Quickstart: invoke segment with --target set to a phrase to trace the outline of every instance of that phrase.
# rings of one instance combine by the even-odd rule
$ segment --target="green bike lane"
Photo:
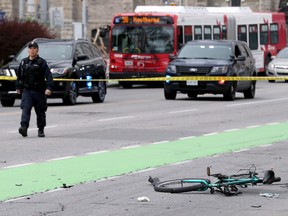
[[[149,168],[157,167],[197,158],[235,151],[256,146],[280,142],[288,139],[288,135],[287,131],[288,125],[288,121],[283,123],[271,124],[261,126],[221,132],[213,134],[160,143],[148,144],[136,147],[103,152],[58,160],[50,161],[18,167],[4,168],[0,169],[0,201],[6,200],[63,187],[63,183],[67,186],[83,183],[125,174]]]

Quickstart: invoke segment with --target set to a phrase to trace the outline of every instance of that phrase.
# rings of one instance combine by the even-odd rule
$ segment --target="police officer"
[[[37,118],[38,137],[45,137],[44,128],[46,125],[47,98],[47,96],[50,96],[52,91],[53,85],[53,78],[49,68],[46,61],[38,55],[39,49],[38,44],[34,41],[29,43],[28,47],[29,57],[22,59],[18,69],[16,85],[16,90],[18,94],[22,94],[21,106],[22,112],[20,125],[19,132],[23,137],[27,137],[27,132],[29,125],[31,114],[32,107],[34,107]]]

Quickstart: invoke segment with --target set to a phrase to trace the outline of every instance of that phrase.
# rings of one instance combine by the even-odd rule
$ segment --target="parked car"
[[[288,47],[287,47],[283,49],[275,56],[272,56],[271,59],[272,59],[268,66],[266,73],[267,73],[267,76],[276,76],[274,77],[288,76]],[[269,82],[275,82],[275,80],[269,80]],[[288,81],[288,80],[284,80],[287,81]]]
[[[105,78],[106,78],[106,63],[102,57],[101,53],[92,43],[82,39],[72,40],[50,39],[39,38],[35,39],[39,46],[39,55],[47,61],[54,78],[60,78],[60,81],[54,81],[54,89],[50,98],[62,98],[64,104],[71,105],[77,104],[76,103],[78,95],[91,97],[93,102],[104,102],[107,89]],[[14,105],[15,99],[20,96],[16,94],[15,83],[18,68],[21,60],[28,55],[27,43],[13,59],[10,63],[1,68],[0,75],[9,78],[14,78],[14,80],[5,79],[0,81],[0,98],[2,106],[7,107]],[[101,79],[96,81],[92,79]]]
[[[197,76],[231,76],[235,77],[248,76],[256,76],[256,72],[255,61],[249,48],[245,42],[228,40],[201,40],[197,41],[192,41],[187,43],[182,47],[177,56],[168,66],[165,73],[166,77]],[[236,92],[242,92],[245,98],[255,98],[256,81],[226,81],[222,80],[216,81],[200,81],[196,80],[176,81],[167,80],[164,84],[164,95],[167,100],[175,99],[178,92],[186,94],[190,97],[195,98],[199,95],[208,93],[217,94],[222,94],[226,100],[234,100]]]

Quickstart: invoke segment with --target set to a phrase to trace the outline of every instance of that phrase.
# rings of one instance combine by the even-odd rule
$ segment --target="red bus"
[[[271,59],[271,56],[276,55],[282,48],[286,47],[286,22],[284,13],[274,13],[254,12],[248,7],[197,7],[175,6],[138,6],[133,13],[116,14],[113,18],[111,26],[110,39],[110,54],[109,77],[112,79],[125,79],[119,82],[124,88],[132,87],[133,83],[130,81],[125,81],[126,78],[159,77],[163,76],[166,68],[170,60],[169,55],[173,54],[176,55],[181,46],[188,41],[203,39],[215,39],[213,40],[229,39],[245,41],[249,46],[256,61],[256,66],[258,75],[266,75],[265,69]]]

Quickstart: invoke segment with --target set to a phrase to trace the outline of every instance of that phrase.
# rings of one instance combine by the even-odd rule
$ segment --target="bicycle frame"
[[[260,178],[254,175],[253,175],[249,178],[234,178],[230,177],[221,179],[219,179],[211,184],[209,181],[202,179],[184,179],[183,178],[182,183],[198,183],[203,185],[206,186],[197,190],[200,191],[205,191],[209,189],[212,190],[209,192],[214,193],[214,188],[217,188],[219,192],[223,193],[226,195],[238,194],[239,194],[238,189],[236,189],[236,186],[245,186],[245,187],[249,184],[255,185],[262,182],[262,178]],[[229,188],[229,187],[233,188],[233,193]]]
[[[256,172],[256,168],[254,164],[248,169],[244,169],[246,173],[237,174],[228,176],[220,173],[216,174],[210,174],[210,167],[207,168],[207,175],[218,179],[212,183],[209,179],[201,178],[187,178],[168,180],[164,181],[160,181],[159,178],[153,178],[150,176],[148,180],[154,187],[155,191],[162,192],[179,193],[193,191],[205,191],[209,189],[212,195],[215,191],[223,193],[227,196],[240,194],[238,186],[242,187],[246,187],[249,185],[256,185],[259,183],[267,184],[271,184],[274,182],[282,181],[280,177],[275,177],[275,174],[273,170],[265,170],[263,178],[258,177]],[[242,169],[238,171],[244,171]]]

